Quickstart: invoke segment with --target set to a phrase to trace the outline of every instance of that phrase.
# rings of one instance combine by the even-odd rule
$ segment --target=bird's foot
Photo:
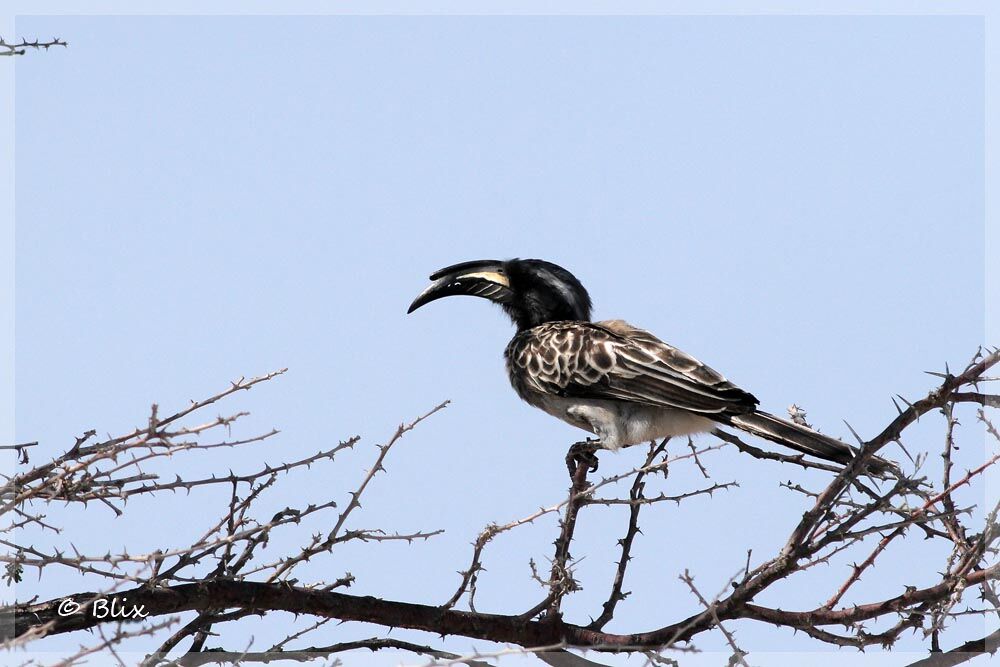
[[[601,448],[600,441],[596,439],[588,439],[573,444],[569,449],[565,460],[571,478],[575,476],[577,470],[580,465],[586,465],[590,472],[595,472],[599,466],[599,462],[595,452]]]

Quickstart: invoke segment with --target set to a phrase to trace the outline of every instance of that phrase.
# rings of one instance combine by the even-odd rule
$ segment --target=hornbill
[[[478,260],[448,266],[430,275],[432,282],[410,305],[408,313],[442,297],[457,295],[479,296],[499,304],[518,329],[505,351],[506,368],[513,388],[524,401],[562,420],[597,435],[600,447],[610,450],[667,437],[712,431],[717,424],[729,425],[820,459],[847,464],[858,450],[838,440],[757,409],[758,399],[698,360],[649,333],[622,320],[591,322],[591,297],[578,279],[564,268],[539,259],[514,259],[506,261]],[[868,465],[869,472],[880,473],[892,468],[889,462],[875,457]],[[587,462],[597,466],[592,455]]]

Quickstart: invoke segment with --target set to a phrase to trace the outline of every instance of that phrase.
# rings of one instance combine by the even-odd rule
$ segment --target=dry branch
[[[191,666],[236,659],[244,661],[307,660],[356,649],[397,648],[452,663],[482,660],[483,656],[546,650],[545,659],[573,665],[589,662],[566,650],[580,648],[609,652],[643,652],[651,663],[669,664],[659,651],[689,647],[691,640],[706,632],[719,632],[733,649],[732,664],[748,664],[727,623],[744,619],[803,631],[819,642],[848,647],[892,646],[905,630],[922,630],[935,650],[953,618],[996,612],[1000,605],[991,582],[1000,575],[998,505],[980,527],[969,524],[973,512],[959,497],[1000,461],[1000,454],[988,454],[971,469],[957,473],[953,458],[961,434],[954,407],[968,402],[979,406],[979,417],[996,448],[1000,436],[986,411],[997,408],[997,397],[977,390],[987,371],[1000,361],[1000,351],[980,352],[959,374],[940,373],[941,383],[922,400],[908,401],[876,436],[860,441],[859,455],[843,468],[793,455],[769,453],[719,430],[719,442],[667,457],[665,443],[652,443],[641,466],[590,483],[588,465],[575,466],[569,491],[561,501],[504,524],[490,523],[477,537],[457,588],[442,606],[348,594],[344,589],[358,584],[349,572],[331,582],[293,580],[301,564],[336,553],[340,544],[422,540],[440,532],[432,529],[391,530],[372,523],[357,525],[363,494],[375,492],[375,479],[399,439],[446,404],[395,430],[354,489],[256,517],[261,498],[275,495],[285,479],[310,467],[336,465],[339,453],[356,447],[356,436],[308,457],[242,474],[162,478],[155,468],[159,462],[211,448],[248,447],[274,437],[277,431],[236,439],[228,434],[244,413],[186,424],[208,406],[283,373],[234,382],[229,388],[162,419],[155,405],[145,426],[98,442],[93,430],[83,434],[61,455],[18,473],[4,485],[0,513],[10,521],[0,542],[8,582],[21,581],[27,567],[45,573],[65,569],[92,576],[112,586],[100,592],[74,592],[46,601],[24,600],[0,610],[8,647],[37,641],[40,637],[102,628],[110,620],[93,615],[96,605],[112,601],[143,606],[150,619],[136,631],[120,628],[91,650],[113,651],[119,642],[160,631],[178,614],[194,613],[180,628],[159,638],[145,664],[169,660]],[[732,554],[742,573],[712,600],[695,588],[692,572],[680,574],[698,604],[686,614],[654,619],[654,630],[612,633],[603,630],[629,598],[623,586],[638,542],[640,512],[669,511],[671,502],[706,502],[715,490],[736,488],[736,482],[714,482],[703,458],[729,445],[762,460],[792,464],[831,476],[824,487],[812,491],[793,479],[784,484],[804,511],[779,552],[752,565],[751,554]],[[70,545],[50,550],[19,540],[13,529],[28,526],[62,537],[60,521],[39,511],[56,500],[69,504],[99,503],[120,513],[129,512],[128,497],[139,495],[169,498],[176,492],[196,493],[213,488],[226,491],[225,510],[191,543],[144,553],[83,554]],[[502,534],[561,513],[547,576],[535,574],[545,586],[544,597],[517,616],[476,610],[475,591],[489,545]],[[562,601],[579,588],[572,555],[576,528],[594,506],[622,514],[619,555],[600,613],[587,625],[563,618]],[[890,597],[864,597],[862,574],[880,569],[887,548],[907,549],[909,529],[949,547],[942,573],[925,572],[922,586],[909,586]],[[910,424],[936,410],[944,416],[941,476],[918,477],[928,455],[918,451],[911,470],[881,481],[863,477],[867,462],[889,443],[900,442]],[[323,631],[328,620],[354,621],[489,641],[509,646],[496,654],[460,656],[417,643],[380,637],[344,642],[302,642]],[[261,653],[207,647],[210,636],[226,637],[221,628],[278,610],[309,617],[312,622]],[[862,556],[834,590],[817,592],[813,608],[794,610],[763,605],[755,600],[766,590],[777,596],[796,584],[798,572],[852,556]],[[326,514],[332,527],[312,535],[299,550],[265,561],[261,552],[277,531],[291,531]],[[996,648],[996,633],[915,664],[952,665]],[[699,489],[650,488],[674,482],[659,474],[680,463],[708,480]],[[957,606],[971,590],[981,590],[983,605]],[[79,613],[59,615],[66,599],[80,607]],[[792,419],[805,421],[805,412],[793,405]],[[864,601],[844,605],[848,593]],[[467,597],[468,609],[456,608]]]

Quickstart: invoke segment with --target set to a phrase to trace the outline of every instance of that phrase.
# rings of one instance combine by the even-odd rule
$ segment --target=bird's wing
[[[703,414],[741,414],[752,411],[758,401],[750,394],[738,388],[717,372],[689,355],[663,342],[648,332],[621,321],[595,322],[554,322],[528,330],[514,350],[510,360],[520,372],[521,380],[535,390],[546,394],[582,398],[609,399],[685,410]]]

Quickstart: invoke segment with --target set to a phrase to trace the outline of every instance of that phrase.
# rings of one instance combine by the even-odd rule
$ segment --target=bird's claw
[[[574,444],[570,447],[566,457],[566,463],[570,476],[574,477],[580,465],[586,465],[589,472],[594,472],[598,470],[599,462],[595,452],[600,448],[600,444],[599,440],[589,439]]]

